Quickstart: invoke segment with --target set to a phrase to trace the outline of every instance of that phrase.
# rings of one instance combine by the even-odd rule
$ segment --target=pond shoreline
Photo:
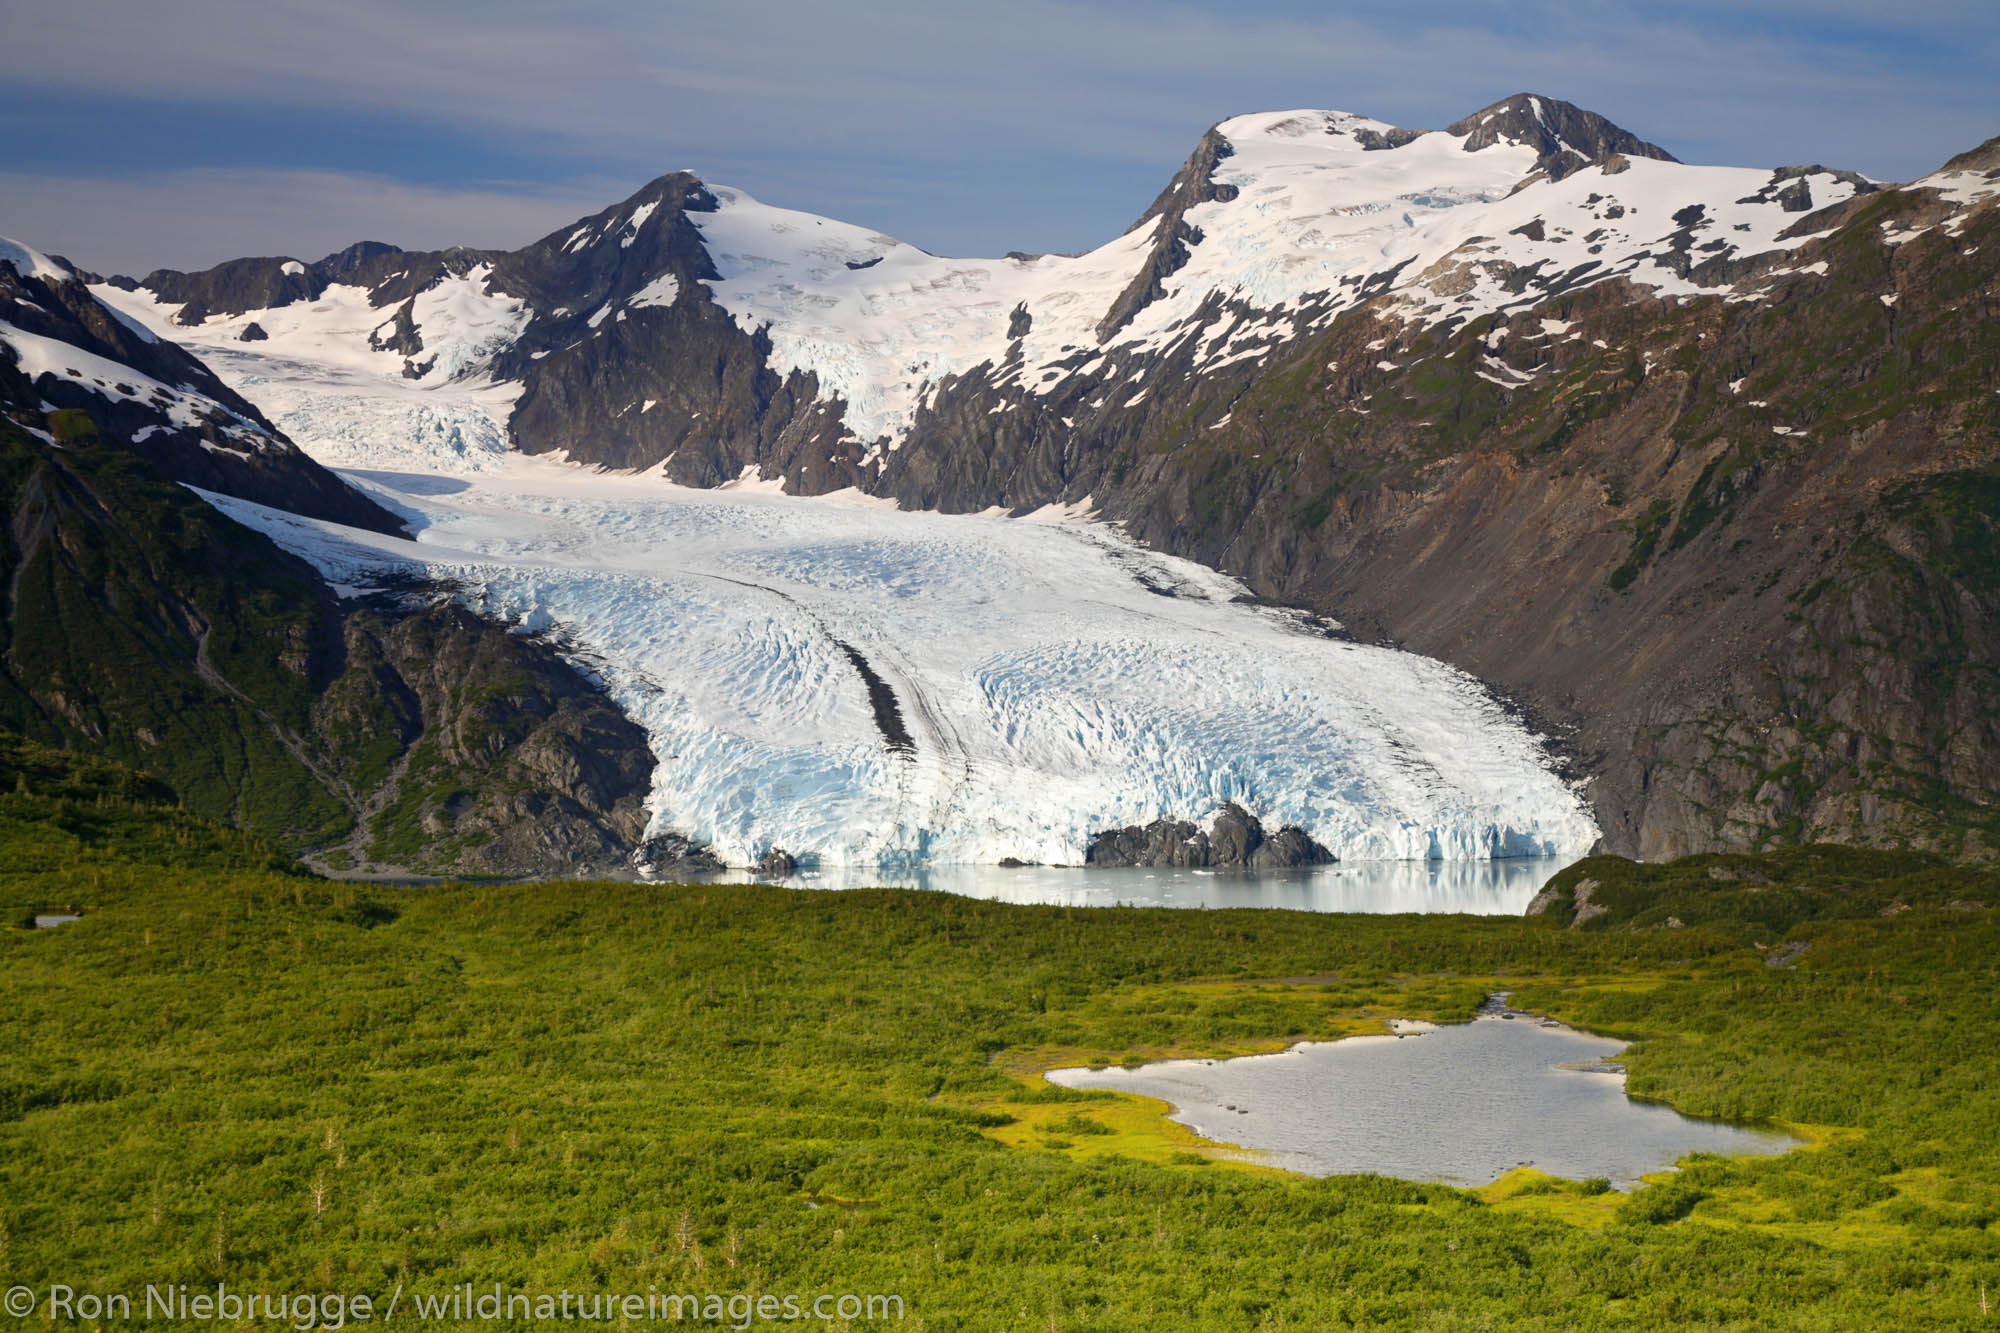
[[[1382,1019],[1374,1041],[1392,1049],[1408,1038],[1444,1039],[1421,1059],[1386,1058],[1380,1046],[1365,1050],[1348,1035],[1292,1042],[1283,1049],[1216,1058],[1169,1057],[1137,1064],[1050,1065],[1039,1073],[1048,1086],[1107,1092],[1147,1102],[1218,1155],[1244,1156],[1264,1167],[1307,1176],[1379,1174],[1458,1188],[1489,1189],[1523,1169],[1561,1181],[1606,1180],[1608,1188],[1633,1188],[1702,1151],[1730,1157],[1762,1156],[1812,1146],[1826,1137],[1780,1124],[1686,1115],[1666,1102],[1628,1095],[1621,1056],[1629,1043],[1571,1027],[1552,1016],[1511,1008],[1507,991],[1494,991],[1465,1021],[1440,1023],[1396,1018]],[[1567,1074],[1614,1074],[1615,1084],[1572,1085]],[[1568,1049],[1582,1050],[1582,1059],[1552,1059]],[[1411,1125],[1430,1125],[1431,1133],[1411,1133]],[[1494,1041],[1519,1050],[1496,1051]]]

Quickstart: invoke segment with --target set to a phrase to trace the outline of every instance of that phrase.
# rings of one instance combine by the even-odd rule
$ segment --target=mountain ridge
[[[430,396],[412,424],[464,409],[484,443],[712,486],[755,476],[807,495],[849,488],[943,511],[1086,504],[1150,544],[1240,575],[1258,595],[1309,606],[1472,670],[1575,736],[1611,846],[1656,855],[1814,836],[1908,840],[1983,855],[1998,778],[1978,720],[1989,705],[1992,593],[1956,551],[1965,523],[1986,524],[1991,410],[1979,365],[1994,187],[1979,148],[1920,181],[1884,189],[1848,171],[1690,167],[1580,107],[1521,93],[1429,135],[1337,112],[1266,112],[1218,122],[1132,230],[1085,255],[954,260],[676,173],[517,252],[369,253],[352,270],[377,282],[351,303],[375,361]],[[1940,664],[1958,651],[1957,742],[1926,739],[1924,674],[1839,648],[1835,612]],[[248,369],[306,344],[294,301],[188,325],[184,336]],[[303,391],[274,416],[340,458],[342,416]],[[123,309],[140,320],[176,320],[190,308],[134,283]],[[505,418],[468,397],[482,383],[507,392]],[[270,326],[279,345],[237,343],[247,321]],[[1908,327],[1950,355],[1924,355],[1902,339]],[[1727,569],[1755,569],[1753,588],[1733,587]],[[481,311],[454,333],[452,302]],[[1892,578],[1874,550],[1904,553]]]

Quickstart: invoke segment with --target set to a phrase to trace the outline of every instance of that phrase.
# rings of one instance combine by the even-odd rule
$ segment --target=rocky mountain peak
[[[1597,114],[1561,100],[1530,93],[1519,93],[1483,108],[1447,127],[1447,134],[1466,137],[1465,150],[1474,153],[1501,142],[1531,147],[1537,154],[1536,169],[1557,180],[1584,166],[1601,163],[1615,155],[1644,157],[1667,162],[1680,161],[1661,147],[1643,140]]]
[[[1215,166],[1235,151],[1219,126],[1209,128],[1178,172],[1128,232],[1150,226],[1154,228],[1154,243],[1147,262],[1112,304],[1096,329],[1100,340],[1108,339],[1139,311],[1163,294],[1165,279],[1187,263],[1191,246],[1200,242],[1201,234],[1184,220],[1186,211],[1203,202],[1234,200],[1238,188],[1213,181]]]
[[[1182,214],[1197,203],[1234,197],[1234,187],[1217,186],[1213,180],[1214,168],[1235,151],[1218,124],[1207,130],[1169,183],[1127,231],[1143,227],[1155,218],[1164,217],[1177,222]]]
[[[311,267],[336,281],[350,276],[381,257],[405,253],[401,248],[384,242],[363,240],[325,257]]]
[[[1940,172],[1974,172],[1990,174],[2000,171],[2000,136],[1995,136],[1972,149],[1953,157],[1940,168]]]

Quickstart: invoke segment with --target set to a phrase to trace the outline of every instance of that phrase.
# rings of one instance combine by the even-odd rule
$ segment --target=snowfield
[[[369,335],[389,324],[395,310],[370,307],[366,288],[334,285],[318,300],[207,321],[192,329],[171,322],[180,307],[104,284],[91,287],[94,295],[124,321],[151,335],[176,341],[198,356],[219,377],[250,400],[315,460],[332,467],[408,466],[455,471],[497,464],[509,452],[504,423],[522,389],[518,383],[494,382],[483,374],[484,363],[515,339],[529,316],[519,301],[484,293],[487,270],[481,265],[462,277],[446,280],[417,298],[416,311],[433,371],[417,380],[405,379],[403,354],[370,347]],[[241,333],[254,322],[266,332],[266,341],[243,343]]]
[[[1537,743],[1472,680],[1424,657],[1336,640],[1297,617],[1238,604],[1241,586],[1207,568],[1144,551],[1105,526],[1059,514],[1025,519],[907,512],[856,494],[800,499],[752,485],[708,491],[519,456],[455,475],[402,469],[354,475],[421,529],[413,542],[347,529],[212,495],[212,503],[311,561],[337,584],[363,589],[399,573],[449,582],[472,608],[530,632],[554,632],[647,731],[659,761],[651,801],[654,832],[678,831],[739,865],[780,847],[809,864],[884,867],[1026,861],[1081,863],[1092,832],[1167,815],[1198,818],[1233,799],[1271,825],[1298,823],[1345,860],[1582,854],[1598,834],[1577,794],[1549,770]],[[891,689],[912,747],[890,745],[855,658]]]

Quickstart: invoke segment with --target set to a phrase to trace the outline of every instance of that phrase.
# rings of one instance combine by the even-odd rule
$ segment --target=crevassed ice
[[[1291,617],[1231,602],[1241,587],[1212,570],[1152,553],[1089,521],[907,513],[868,498],[684,490],[653,476],[614,475],[518,456],[499,468],[460,476],[449,495],[405,472],[385,498],[421,519],[421,541],[388,538],[209,497],[345,584],[364,585],[395,569],[454,581],[475,608],[528,630],[555,630],[647,732],[659,761],[651,797],[654,831],[678,831],[743,864],[775,846],[821,864],[886,866],[1026,860],[1079,863],[1094,831],[1169,815],[1197,818],[1234,799],[1271,825],[1296,822],[1346,860],[1581,854],[1598,834],[1577,794],[1550,770],[1536,742],[1472,680],[1428,658],[1325,638]],[[886,746],[850,648],[893,690],[915,754]]]

